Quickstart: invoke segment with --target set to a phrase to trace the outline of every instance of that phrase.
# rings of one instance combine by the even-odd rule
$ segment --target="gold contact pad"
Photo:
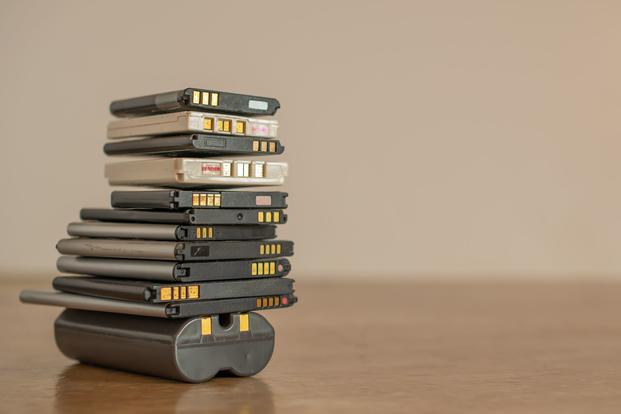
[[[201,318],[201,335],[205,336],[206,335],[211,335],[212,333],[212,326],[211,319],[212,318],[209,317],[205,318]]]
[[[198,91],[193,91],[192,94],[192,103],[194,104],[198,104],[200,103],[200,99],[201,93]]]
[[[231,120],[227,119],[218,119],[216,124],[217,126],[217,131],[222,132],[230,132],[231,130]]]
[[[209,92],[202,92],[202,104],[205,105],[209,105]]]
[[[239,316],[240,328],[240,332],[245,332],[249,331],[249,315],[247,314],[240,314]]]
[[[200,294],[198,285],[190,285],[192,286],[188,286],[188,299],[198,299]]]
[[[170,288],[161,288],[160,291],[160,300],[164,300],[163,301],[172,299],[172,289]]]

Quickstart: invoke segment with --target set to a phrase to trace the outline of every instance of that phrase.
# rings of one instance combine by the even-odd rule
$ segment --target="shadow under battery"
[[[55,404],[55,411],[61,413],[88,412],[89,408],[116,413],[129,412],[136,413],[145,412],[187,412],[191,410],[206,410],[210,412],[245,413],[274,413],[273,395],[270,387],[260,379],[251,377],[242,378],[225,375],[220,375],[205,383],[199,384],[189,384],[81,364],[74,364],[63,371],[59,376],[56,383]]]

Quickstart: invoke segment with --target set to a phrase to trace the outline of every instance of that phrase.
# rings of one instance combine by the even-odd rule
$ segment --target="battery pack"
[[[284,277],[291,271],[291,262],[285,258],[250,260],[233,260],[202,262],[180,262],[128,259],[87,257],[73,256],[60,256],[57,261],[57,269],[62,273],[83,274],[124,279],[134,279],[171,282],[196,282],[271,277]]]
[[[112,191],[111,196],[111,204],[113,208],[140,209],[154,209],[175,210],[195,208],[200,209],[240,209],[273,208],[283,209],[287,207],[286,199],[288,194],[284,192],[226,191],[195,191],[173,190],[155,190],[151,191]]]
[[[81,295],[61,292],[25,290],[20,293],[19,298],[21,302],[26,303],[51,306],[57,306],[66,308],[129,315],[145,316],[156,318],[184,319],[206,315],[245,312],[257,310],[267,310],[278,309],[292,306],[297,302],[297,298],[293,293],[277,296],[267,296],[184,302],[154,303],[143,303]]]
[[[271,241],[232,241],[180,242],[127,239],[81,238],[61,239],[56,246],[59,253],[69,255],[95,257],[124,258],[155,260],[186,261],[200,261],[269,258],[285,257],[292,256],[294,243],[290,241],[281,240]]]
[[[107,138],[116,139],[135,137],[192,133],[196,132],[229,136],[241,136],[261,138],[277,138],[278,121],[273,120],[259,119],[212,113],[207,113],[192,111],[184,111],[186,112],[167,113],[156,115],[122,119],[110,122],[107,129]]]
[[[63,292],[112,299],[149,303],[188,302],[193,301],[265,296],[278,296],[288,294],[293,291],[293,279],[283,278],[269,278],[223,281],[217,281],[173,284],[133,280],[112,279],[88,276],[61,276],[55,278],[52,284],[55,289]]]
[[[255,313],[217,315],[191,319],[171,320],[68,309],[57,318],[54,325],[56,343],[61,352],[68,357],[84,363],[187,382],[195,383],[207,381],[223,370],[237,376],[252,376],[264,369],[273,354],[275,330],[264,317]]]
[[[281,209],[188,209],[184,211],[161,211],[147,210],[115,209],[83,208],[80,212],[80,218],[84,220],[92,220],[121,222],[176,224],[213,225],[221,224],[226,225],[258,224],[262,225],[269,224],[285,224],[288,216]]]
[[[104,144],[104,152],[108,155],[152,155],[174,157],[194,157],[240,155],[254,156],[259,155],[274,155],[283,153],[284,148],[278,140],[270,139],[252,139],[245,137],[228,137],[200,134],[193,134],[189,135],[155,137],[143,139],[132,139]]]
[[[150,158],[152,159],[109,163],[105,165],[105,176],[111,185],[144,186],[182,188],[227,188],[257,186],[269,186],[282,185],[288,173],[288,164],[284,162],[271,162],[256,160],[228,160],[193,158]]]
[[[70,223],[67,228],[68,235],[76,237],[105,238],[134,239],[170,241],[234,240],[259,240],[276,238],[276,226],[264,225],[227,225],[205,226],[193,226],[165,224],[85,221]]]
[[[114,115],[120,117],[132,117],[188,110],[235,114],[251,116],[274,115],[280,107],[279,101],[274,98],[234,93],[210,89],[187,88],[179,90],[113,101],[110,105],[110,112]]]

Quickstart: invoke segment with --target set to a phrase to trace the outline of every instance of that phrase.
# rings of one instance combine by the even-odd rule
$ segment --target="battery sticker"
[[[222,173],[222,167],[220,163],[206,162],[208,163],[202,163],[201,168],[202,173],[203,175],[212,176],[220,176]]]
[[[256,196],[255,200],[255,204],[258,206],[271,206],[272,204],[272,197],[267,195],[262,195],[264,196]]]
[[[264,101],[253,100],[249,100],[248,106],[250,109],[261,110],[267,110],[268,108],[268,102]]]
[[[203,119],[202,117],[190,116],[188,120],[188,128],[192,130],[203,130]]]

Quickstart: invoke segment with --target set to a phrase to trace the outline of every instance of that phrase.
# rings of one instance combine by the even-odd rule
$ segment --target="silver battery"
[[[177,225],[155,224],[127,223],[100,222],[94,221],[85,221],[83,222],[76,222],[70,223],[67,227],[67,233],[72,236],[77,237],[111,238],[136,239],[172,241],[177,240],[176,233]]]
[[[59,271],[64,273],[83,274],[111,277],[169,281],[175,281],[175,267],[178,262],[169,262],[149,260],[123,259],[112,259],[88,257],[64,256],[59,257],[56,264]]]
[[[25,290],[20,293],[20,301],[24,303],[57,306],[76,309],[107,312],[163,318],[167,317],[165,304],[149,304],[92,297],[81,295],[66,293]]]
[[[278,121],[200,112],[185,111],[149,116],[123,119],[112,121],[108,124],[107,135],[108,139],[117,139],[144,136],[164,135],[178,133],[196,132],[223,135],[229,135],[268,138],[277,138]]]
[[[71,238],[73,239],[62,239],[57,244],[57,250],[62,254],[82,256],[103,257],[134,258],[152,260],[176,260],[176,247],[180,244],[176,242],[111,239]]]
[[[267,186],[282,185],[288,173],[288,164],[284,162],[271,162],[252,160],[227,160],[184,158],[164,158],[160,159],[154,159],[109,163],[105,167],[105,175],[111,185],[147,186],[183,188],[199,188],[203,187],[216,188],[223,188],[253,186]]]

